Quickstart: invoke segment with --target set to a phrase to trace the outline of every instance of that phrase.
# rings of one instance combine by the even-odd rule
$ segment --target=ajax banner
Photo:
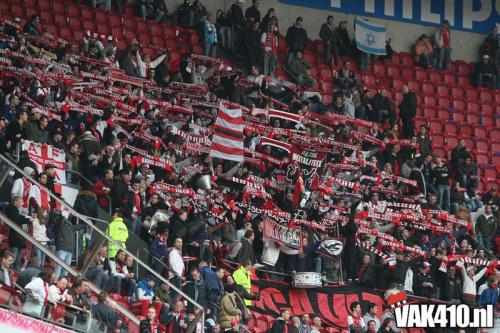
[[[66,180],[65,171],[66,167],[65,156],[65,152],[54,147],[50,145],[36,143],[31,141],[25,140],[22,146],[22,150],[28,151],[29,159],[35,163],[39,172],[45,171],[45,165],[49,164],[53,164],[56,170],[55,179],[56,183],[61,184],[66,184]]]
[[[449,21],[452,29],[461,30],[483,34],[489,34],[492,27],[496,25],[500,28],[500,0],[316,0],[312,1],[308,0],[280,0],[280,2],[288,4],[346,13],[353,15],[377,17],[377,18],[437,27],[445,20]]]

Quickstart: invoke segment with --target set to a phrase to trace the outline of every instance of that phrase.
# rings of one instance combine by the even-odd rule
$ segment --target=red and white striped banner
[[[243,121],[242,110],[241,108],[235,109],[229,109],[221,102],[219,106],[219,110],[215,125],[213,134],[210,154],[212,157],[230,160],[238,162],[243,162],[244,156],[243,133]]]

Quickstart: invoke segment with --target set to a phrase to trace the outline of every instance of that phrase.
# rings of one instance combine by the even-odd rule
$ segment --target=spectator
[[[68,288],[67,290],[68,282],[68,281],[66,277],[60,277],[55,284],[52,284],[49,288],[48,301],[54,303],[54,304],[59,303],[66,303],[71,304],[72,302],[72,298],[68,293]]]
[[[334,19],[332,15],[329,15],[326,20],[326,22],[321,25],[321,29],[319,33],[319,36],[323,42],[325,49],[325,57],[326,55],[325,64],[330,65],[330,59],[332,52],[334,57],[334,64],[336,65],[340,63],[340,56],[338,44],[337,36],[335,32],[335,27],[333,24]]]
[[[277,60],[277,54],[279,45],[278,36],[276,32],[275,26],[271,23],[267,29],[262,33],[260,40],[261,46],[263,50],[264,54],[264,75],[269,75],[274,78]]]
[[[427,156],[431,155],[432,153],[432,143],[431,139],[429,135],[427,135],[427,128],[425,125],[421,125],[420,128],[419,133],[417,137],[417,142],[419,147],[420,155],[425,158]]]
[[[493,307],[497,306],[500,292],[495,275],[490,275],[488,278],[487,284],[488,288],[485,289],[481,294],[479,298],[477,303],[478,307],[483,308],[484,308],[489,305],[493,306]]]
[[[463,299],[464,303],[474,308],[476,304],[477,288],[477,282],[483,277],[487,270],[487,267],[485,267],[476,274],[476,267],[472,266],[465,268],[463,261],[458,261],[461,270],[463,283]]]
[[[482,56],[482,61],[478,62],[475,66],[473,74],[473,84],[477,87],[481,87],[485,81],[490,81],[492,89],[498,89],[499,85],[498,80],[499,78],[498,73],[498,69],[495,65],[493,61],[490,61],[490,57],[486,54]]]
[[[472,160],[472,158],[470,155],[465,157],[465,160],[459,161],[457,170],[457,174],[460,185],[466,188],[472,188],[477,187],[479,180],[477,174],[477,168],[475,164]]]
[[[110,201],[110,192],[113,187],[113,181],[114,177],[113,170],[107,168],[104,172],[104,177],[98,179],[94,185],[93,191],[97,196],[97,201],[99,206],[107,211],[109,209]]]
[[[75,237],[75,232],[86,227],[82,225],[74,226],[65,216],[61,214],[57,214],[55,217],[55,221],[53,226],[55,235],[55,243],[56,253],[57,257],[63,261],[68,265],[71,265],[72,258],[75,247],[74,241]],[[67,275],[66,269],[65,271],[58,265],[55,269],[56,278]]]
[[[244,33],[246,29],[246,20],[244,15],[242,7],[246,0],[236,0],[230,8],[230,15],[232,23],[233,30],[233,34],[234,46],[233,51],[239,53],[243,51],[242,44],[243,46],[243,41]]]
[[[415,93],[411,92],[408,86],[404,85],[402,90],[404,95],[403,96],[403,101],[399,106],[400,112],[400,116],[402,123],[403,130],[402,131],[402,138],[410,138],[415,135],[414,122],[414,118],[416,114],[417,101]]]
[[[349,308],[351,312],[348,316],[347,318],[347,322],[349,329],[350,332],[362,332],[366,330],[366,325],[362,316],[361,307],[361,306],[358,302],[354,302],[349,305]]]
[[[287,60],[287,64],[290,65],[298,52],[303,52],[306,46],[307,40],[307,33],[303,27],[303,18],[299,16],[296,20],[295,24],[288,28],[286,36],[286,40],[289,51]]]
[[[431,277],[428,273],[428,267],[425,266],[424,263],[421,263],[416,266],[417,272],[414,273],[413,282],[412,287],[415,295],[422,297],[429,298],[433,295],[435,288],[434,284]]]
[[[256,67],[258,63],[259,54],[260,38],[261,34],[260,27],[260,22],[256,21],[252,23],[251,29],[247,30],[245,37],[245,45],[247,52],[249,64],[252,73],[252,68]]]
[[[31,109],[30,115],[27,122],[26,127],[26,139],[38,142],[41,135],[40,132],[40,120],[42,115],[39,108],[36,107]],[[15,101],[10,101],[10,105],[6,106],[7,110],[4,111],[4,115],[6,116],[7,120],[11,121],[15,119],[15,109],[12,108],[13,102],[15,105]],[[11,99],[13,97],[18,98],[14,95],[11,95]],[[11,120],[8,119],[11,117]],[[16,100],[19,101],[19,99]]]
[[[18,96],[14,94],[11,94],[8,100],[10,104],[5,104],[3,107],[3,117],[5,117],[8,123],[9,123],[13,122],[16,118],[17,110],[17,105],[18,107],[20,101]],[[37,111],[39,109],[33,108]]]
[[[30,20],[24,25],[23,32],[29,34],[27,35],[32,35],[36,37],[40,37],[41,35],[39,28],[40,21],[40,17],[37,15],[32,15]]]
[[[164,282],[160,281],[160,282],[156,284],[153,290],[157,300],[162,303],[163,307],[164,307],[168,310],[170,307],[171,302],[170,293],[170,289],[168,284]]]
[[[42,312],[44,305],[48,299],[49,295],[49,286],[55,278],[53,271],[49,268],[45,268],[37,277],[32,279],[24,288],[28,291],[28,295],[24,303],[23,308],[23,313],[33,316],[40,317],[43,315]]]
[[[48,212],[43,208],[41,208],[37,211],[36,218],[32,219],[33,233],[33,238],[41,244],[42,246],[47,248],[52,247],[51,240],[47,235],[46,222],[48,218]],[[40,267],[44,267],[46,254],[42,252],[39,248],[35,247],[35,254],[40,260]]]
[[[156,312],[159,316],[162,306],[161,302],[156,302],[155,300],[154,287],[156,283],[152,276],[148,276],[141,281],[138,285],[134,295],[135,301],[141,304],[141,316],[147,317],[148,312],[149,307],[156,307]]]
[[[187,330],[188,324],[188,319],[186,315],[184,305],[182,301],[176,301],[174,309],[171,311],[167,311],[163,312],[160,318],[160,322],[166,326],[166,331],[176,333],[183,333]]]
[[[79,148],[79,144],[76,142],[72,142],[69,144],[69,148],[66,154],[66,179],[68,183],[76,184],[78,179],[79,167],[80,160],[79,159],[80,152]]]
[[[380,320],[377,316],[378,309],[378,305],[374,303],[370,303],[369,306],[369,310],[363,317],[363,319],[365,323],[370,323],[368,322],[373,321],[375,325],[374,329],[377,331],[380,329]]]
[[[307,87],[311,87],[315,84],[315,80],[310,76],[308,75],[308,71],[312,66],[304,59],[301,51],[297,51],[293,60],[289,64],[291,72],[295,75],[298,83],[303,84]]]
[[[25,269],[20,272],[16,282],[22,289],[32,280],[32,278],[37,277],[42,270],[41,269],[40,261],[39,257],[35,256],[31,258],[29,265]],[[0,274],[0,285],[2,280],[6,278],[4,274]],[[3,252],[8,255],[12,258],[12,255],[7,251]],[[7,267],[8,263],[7,263],[2,267]],[[5,269],[7,268],[3,268],[3,270]]]
[[[139,327],[141,333],[161,333],[161,329],[159,320],[157,318],[158,313],[157,315],[156,309],[153,305],[148,308],[146,319],[141,320]]]
[[[9,287],[13,287],[14,285],[13,274],[14,273],[12,269],[11,268],[14,262],[14,254],[8,251],[4,251],[2,255],[0,269],[1,267],[2,273],[1,275],[0,273],[0,286],[5,285]]]
[[[89,320],[88,312],[90,311],[91,307],[90,297],[87,294],[86,286],[84,285],[84,281],[80,279],[76,279],[73,283],[69,291],[68,290],[68,294],[72,299],[72,305],[82,310],[68,309],[67,308],[67,312],[72,313],[76,318],[75,327],[80,327],[84,325],[87,320]]]
[[[389,120],[390,126],[393,127],[395,122],[395,116],[390,102],[386,95],[386,88],[381,88],[375,95],[371,102],[372,108],[371,117],[370,115],[370,120],[379,123],[385,123],[386,116]]]
[[[448,27],[450,24],[448,20],[444,20],[440,28],[437,29],[434,35],[435,39],[436,46],[438,50],[438,57],[437,69],[447,69],[450,67],[451,57],[451,33]]]
[[[221,328],[226,330],[232,327],[233,322],[239,323],[239,319],[242,314],[240,309],[238,308],[237,303],[239,296],[235,291],[235,284],[231,285],[225,285],[225,293],[221,300],[219,307],[220,311],[218,321]]]
[[[158,225],[157,230],[157,235],[151,244],[150,251],[152,256],[158,260],[154,261],[152,265],[156,270],[160,272],[164,272],[165,267],[160,263],[166,263],[169,256],[169,251],[167,245],[168,232],[167,225],[162,223],[163,224]]]
[[[489,251],[491,251],[492,247],[492,243],[494,241],[498,226],[497,218],[493,214],[491,205],[487,204],[484,210],[484,214],[479,215],[476,222],[475,227],[476,234],[478,235],[478,240],[481,245]]]
[[[82,186],[82,190],[78,194],[74,203],[73,208],[75,211],[85,216],[92,217],[90,218],[96,219],[98,214],[97,207],[98,209],[97,200],[97,195],[88,188],[91,185],[86,185]]]
[[[260,0],[252,0],[252,6],[251,6],[245,11],[245,15],[246,19],[252,23],[252,24],[256,22],[261,22],[261,14],[258,8],[260,5]]]
[[[497,68],[499,68],[500,64],[500,56],[499,47],[500,41],[498,31],[498,27],[494,25],[491,29],[491,31],[490,35],[488,35],[483,43],[482,48],[482,53],[490,56],[490,57]]]
[[[107,296],[105,292],[101,292],[98,296],[98,302],[92,306],[92,316],[101,322],[100,328],[106,330],[110,330],[117,326],[118,317],[117,315],[110,306],[106,304]],[[157,333],[159,332],[154,332]]]
[[[174,242],[173,248],[171,250],[169,254],[169,278],[174,286],[180,289],[181,285],[181,281],[184,279],[183,274],[185,269],[184,262],[182,258],[182,250],[183,242],[181,238],[176,238]],[[171,297],[174,304],[177,302],[177,291],[172,290]]]
[[[108,246],[109,252],[109,257],[115,257],[120,248],[126,248],[126,243],[129,236],[128,229],[123,219],[123,214],[120,210],[116,210],[114,214],[113,219],[109,225],[107,229],[106,234],[115,242],[109,242]]]
[[[337,84],[341,90],[349,90],[353,88],[359,88],[360,84],[356,77],[356,74],[351,70],[350,65],[350,61],[345,61],[342,67],[337,74],[336,81]]]
[[[347,57],[350,57],[351,55],[350,47],[351,43],[347,29],[347,21],[340,21],[338,26],[335,30],[336,39],[337,41],[340,55]]]
[[[457,170],[459,165],[461,161],[465,160],[466,157],[470,156],[470,152],[467,149],[465,140],[461,139],[456,147],[452,150],[451,155],[451,162],[453,170]]]
[[[235,283],[241,286],[245,289],[247,293],[250,293],[251,287],[251,277],[252,261],[248,259],[247,261],[243,262],[239,268],[233,272],[233,278]],[[248,305],[247,306],[252,304],[251,299],[247,298],[245,298],[245,305]]]
[[[290,309],[283,309],[280,316],[274,322],[272,327],[271,328],[271,332],[273,333],[277,333],[288,332],[288,320],[289,322],[291,316],[291,312]]]
[[[448,211],[450,207],[450,188],[449,184],[450,172],[447,166],[443,164],[443,163],[439,157],[435,157],[435,165],[433,169],[433,173],[434,185],[437,190],[440,209]]]
[[[170,247],[174,244],[175,239],[180,238],[184,238],[187,232],[186,226],[185,226],[187,222],[188,214],[185,208],[182,208],[177,211],[177,213],[170,218],[168,239],[167,242]]]
[[[429,68],[436,67],[436,59],[435,59],[433,47],[430,41],[428,35],[422,34],[417,40],[415,46],[415,63],[419,64],[425,68]]]
[[[112,1],[110,0],[91,0],[91,5],[93,8],[97,8],[97,5],[104,5],[104,10],[107,11],[111,11]]]
[[[108,288],[108,283],[110,279],[111,269],[110,264],[108,258],[108,252],[106,246],[102,246],[99,251],[94,261],[90,264],[87,272],[86,277],[91,281],[98,287],[104,290]]]
[[[216,57],[217,39],[217,31],[215,25],[215,17],[213,14],[209,14],[203,25],[203,35],[204,51],[204,55],[214,58]]]
[[[140,14],[144,20],[151,18],[156,22],[160,22],[166,14],[166,8],[165,4],[163,0],[139,0],[139,8]]]
[[[25,125],[28,119],[28,115],[26,111],[21,111],[17,113],[15,121],[10,121],[6,129],[5,138],[6,147],[6,151],[10,153],[16,153],[20,150],[20,146],[18,146],[21,142],[21,138],[25,137]]]
[[[189,297],[195,301],[205,309],[206,309],[208,315],[211,312],[209,308],[207,308],[209,304],[207,297],[207,284],[201,278],[200,270],[195,267],[191,269],[190,276],[191,280],[186,283],[184,287],[184,291]],[[188,303],[187,310],[188,313],[195,313],[196,311],[193,303]]]
[[[190,0],[184,0],[183,4],[178,7],[177,12],[177,21],[179,25],[190,28],[193,27],[194,23],[194,14],[193,5],[192,5]]]
[[[462,304],[462,284],[459,278],[456,274],[456,266],[449,266],[447,270],[447,277],[445,280],[445,284],[443,292],[443,300],[447,301],[453,304]]]
[[[386,318],[383,322],[380,329],[379,328],[378,333],[396,333],[395,329],[394,331],[395,325],[394,319],[390,318]],[[398,331],[399,333],[399,330]]]
[[[22,215],[19,210],[22,205],[22,198],[20,197],[14,196],[9,204],[5,209],[5,215],[20,228],[27,230],[27,226],[30,222],[30,218]],[[9,235],[9,239],[10,249],[15,257],[15,261],[13,267],[16,271],[20,269],[21,257],[21,252],[25,247],[25,241],[24,237],[14,230],[10,228]]]
[[[134,279],[134,272],[129,272],[125,261],[126,255],[124,251],[118,250],[114,259],[109,261],[111,272],[111,289],[115,291],[119,294],[124,294],[125,292],[127,296],[131,297],[134,293],[136,289],[136,283]]]

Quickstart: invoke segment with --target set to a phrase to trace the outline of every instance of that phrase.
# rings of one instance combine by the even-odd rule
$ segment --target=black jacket
[[[117,209],[122,208],[124,204],[128,203],[128,197],[129,187],[123,180],[119,178],[119,179],[115,180],[111,189],[109,193],[110,198],[111,196],[112,203],[112,207],[113,209]]]
[[[196,283],[193,281],[188,281],[184,287],[184,292],[199,304],[204,307],[204,308],[208,306],[207,291],[206,285],[204,281],[201,280]],[[188,303],[187,310],[188,313],[193,313],[195,309],[193,303]]]
[[[113,328],[116,323],[117,317],[116,313],[106,304],[100,302],[92,306],[92,313],[94,317],[102,323],[102,328],[106,327],[107,328]]]
[[[151,326],[148,319],[146,319],[141,321],[140,320],[139,330],[140,328],[140,333],[160,333],[160,329],[159,322],[157,326],[156,332],[152,332],[151,330]]]
[[[248,239],[244,238],[241,241],[241,247],[238,252],[235,258],[238,263],[244,264],[249,260],[251,260],[253,264],[255,262],[255,258],[254,254],[253,245]]]
[[[452,299],[462,299],[462,285],[460,280],[456,275],[453,279],[448,275],[446,279],[445,280],[445,284],[443,294],[443,300],[448,301]]]
[[[400,117],[403,119],[407,120],[411,120],[415,117],[416,113],[417,102],[415,93],[412,92],[408,92],[410,93],[404,94],[402,102],[399,107],[400,107]]]
[[[67,219],[60,215],[56,217],[56,221],[54,225],[55,241],[56,250],[61,250],[69,252],[73,251],[75,247],[74,241],[75,239],[75,235],[74,233],[78,230],[87,228],[85,225],[81,225],[75,226]]]
[[[80,214],[94,218],[97,218],[97,197],[95,193],[90,191],[81,191],[78,195],[75,201],[73,208]]]
[[[178,218],[177,213],[170,218],[169,228],[169,235],[168,240],[167,242],[168,246],[173,246],[174,241],[176,238],[180,238],[184,239],[187,233],[187,229],[185,225],[185,222],[182,221]]]
[[[246,26],[246,21],[244,16],[243,11],[241,6],[236,3],[232,5],[230,9],[231,13],[231,20],[233,24],[234,25],[235,25],[237,29],[242,29]]]
[[[254,19],[254,22],[260,22],[261,20],[261,14],[257,7],[254,5],[253,5],[250,7],[246,9],[245,16],[248,21],[250,17]]]
[[[306,45],[307,41],[307,32],[302,28],[296,27],[298,26],[292,25],[294,26],[289,27],[287,31],[286,38],[287,44],[289,48],[290,51],[293,52],[303,51]]]
[[[23,224],[27,224],[31,221],[27,218],[19,213],[19,209],[10,203],[5,210],[5,215],[20,228]],[[25,240],[20,234],[16,232],[12,229],[10,229],[9,234],[9,242],[11,247],[15,247],[21,249],[25,247]]]
[[[319,35],[322,40],[326,43],[327,42],[331,44],[335,44],[336,42],[335,29],[334,27],[330,27],[327,23],[323,23],[321,27]]]
[[[415,295],[423,297],[429,298],[432,296],[433,288],[427,286],[423,286],[423,283],[432,283],[434,286],[434,283],[429,275],[420,273],[421,272],[416,272],[418,273],[414,273],[413,284],[413,288]]]

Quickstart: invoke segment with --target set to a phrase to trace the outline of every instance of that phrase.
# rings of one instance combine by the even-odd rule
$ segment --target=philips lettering
[[[446,19],[450,22],[452,29],[461,30],[484,34],[489,34],[491,27],[497,25],[500,29],[500,0],[403,0],[399,1],[389,0],[317,0],[313,1],[303,0],[279,0],[282,2],[288,4],[341,12],[362,16],[367,16],[422,25],[437,26]]]

